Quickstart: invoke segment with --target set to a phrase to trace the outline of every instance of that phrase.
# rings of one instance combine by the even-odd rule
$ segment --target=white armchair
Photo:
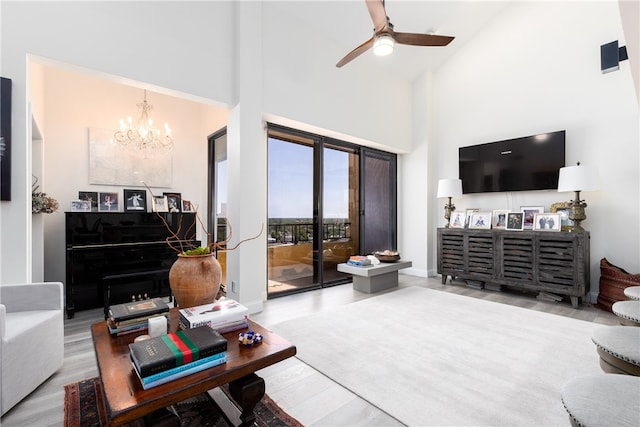
[[[1,414],[3,415],[16,404],[34,390],[62,366],[64,355],[64,309],[62,284],[58,282],[15,284],[0,284],[0,340],[1,374],[0,378]]]

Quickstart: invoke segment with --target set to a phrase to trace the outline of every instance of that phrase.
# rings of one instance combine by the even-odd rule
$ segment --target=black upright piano
[[[106,315],[109,305],[126,302],[136,299],[171,295],[167,274],[178,253],[169,246],[166,239],[172,236],[170,230],[177,236],[176,240],[170,239],[173,246],[186,250],[201,244],[195,238],[196,222],[195,213],[97,212],[66,212],[66,309],[68,318],[74,317],[75,311],[103,307]]]

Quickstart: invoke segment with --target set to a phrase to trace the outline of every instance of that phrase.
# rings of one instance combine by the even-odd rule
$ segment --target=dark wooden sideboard
[[[66,261],[65,308],[69,318],[74,316],[75,311],[100,307],[104,307],[106,313],[110,304],[131,301],[133,296],[150,297],[167,296],[171,294],[168,279],[168,272],[178,253],[168,246],[166,239],[171,236],[167,227],[157,213],[137,212],[66,212]],[[201,243],[192,237],[195,232],[195,213],[160,213],[171,229],[187,249]]]
[[[548,293],[552,295],[569,296],[573,306],[578,307],[582,299],[590,289],[590,236],[588,232],[577,233],[563,232],[487,230],[446,228],[439,228],[437,235],[438,255],[437,272],[442,275],[442,283],[445,284],[447,277],[458,278],[490,288],[497,288],[507,286]]]

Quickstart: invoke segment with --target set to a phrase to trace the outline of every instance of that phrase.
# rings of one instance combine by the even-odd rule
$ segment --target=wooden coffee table
[[[255,418],[253,409],[265,393],[264,380],[256,375],[256,371],[296,355],[296,349],[294,345],[250,320],[249,328],[263,335],[263,343],[250,349],[238,344],[238,335],[243,329],[225,334],[228,341],[227,360],[226,364],[220,365],[147,390],[143,389],[130,361],[128,345],[133,342],[135,337],[145,333],[144,331],[118,337],[110,335],[105,321],[94,324],[91,329],[99,374],[103,390],[105,406],[110,425],[118,426],[138,419],[194,396],[228,383],[231,396],[239,406],[242,412],[240,418],[243,426],[252,425]],[[174,308],[170,312],[169,330],[173,332],[178,328],[178,310]]]

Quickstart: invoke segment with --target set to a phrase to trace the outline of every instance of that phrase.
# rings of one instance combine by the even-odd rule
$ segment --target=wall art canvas
[[[122,146],[115,141],[114,136],[115,131],[96,128],[89,128],[89,183],[105,185],[141,186],[145,183],[151,187],[171,187],[172,181],[172,152],[146,153],[130,149]]]
[[[12,89],[12,80],[1,76],[0,81],[0,200],[11,201],[11,111]]]

